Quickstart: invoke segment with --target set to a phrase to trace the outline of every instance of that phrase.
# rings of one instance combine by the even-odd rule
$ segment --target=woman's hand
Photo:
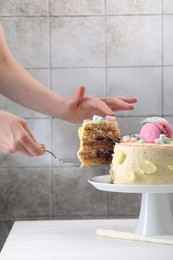
[[[44,152],[44,145],[41,145],[37,143],[28,127],[27,122],[23,119],[10,113],[4,111],[0,111],[0,151],[4,152],[5,153],[9,153],[20,152],[28,156],[32,157],[42,155]]]
[[[133,110],[134,108],[135,107],[131,104],[137,102],[137,99],[132,97],[113,97],[97,98],[92,96],[86,95],[85,94],[85,87],[81,86],[77,92],[72,96],[68,98],[63,100],[59,112],[59,116],[60,118],[68,121],[74,123],[81,123],[83,120],[92,118],[93,115],[99,115],[104,117],[108,115],[111,116],[115,116],[115,111],[124,110]]]

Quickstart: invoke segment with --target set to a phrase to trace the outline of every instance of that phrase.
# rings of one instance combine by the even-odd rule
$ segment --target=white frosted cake
[[[116,144],[114,148],[114,152],[110,172],[112,183],[117,184],[137,184],[152,185],[169,184],[173,184],[173,143],[172,139],[173,137],[173,133],[171,125],[164,119],[160,118],[150,118],[144,121],[139,137],[137,138],[133,136],[124,136],[121,143]]]

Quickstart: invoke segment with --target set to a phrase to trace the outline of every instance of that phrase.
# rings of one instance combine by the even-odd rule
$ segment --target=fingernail
[[[39,145],[41,149],[45,149],[45,145],[43,144],[41,144]]]

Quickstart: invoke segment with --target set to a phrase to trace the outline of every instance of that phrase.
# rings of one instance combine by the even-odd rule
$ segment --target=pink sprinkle
[[[160,139],[158,138],[157,137],[154,141],[154,143],[159,144],[160,143]]]
[[[137,138],[133,137],[129,140],[132,142],[136,142],[137,140]]]
[[[116,117],[114,116],[106,116],[106,120],[109,121],[115,121],[116,119]]]
[[[89,119],[87,119],[83,121],[83,123],[84,125],[92,121]]]
[[[128,142],[131,140],[130,136],[129,135],[127,136],[123,136],[122,140],[123,138],[123,141]]]

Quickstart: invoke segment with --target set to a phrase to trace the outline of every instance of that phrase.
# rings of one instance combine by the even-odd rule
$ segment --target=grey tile
[[[139,215],[140,209],[141,195],[139,194],[135,194],[117,193],[109,193],[109,216],[112,217],[120,218],[127,217],[138,217]]]
[[[51,18],[51,51],[52,67],[68,67],[91,66],[105,66],[105,34],[104,17],[64,17],[60,18]]]
[[[28,17],[24,17],[16,18],[12,17],[10,18],[2,18],[1,21],[8,41],[9,47],[12,53],[17,60],[24,66],[30,68],[47,68],[49,65],[49,27],[48,18],[44,18],[32,17],[32,19]]]
[[[107,217],[107,193],[97,190],[88,183],[88,178],[97,175],[102,175],[104,172],[104,170],[91,168],[66,168],[62,169],[56,168],[53,172],[53,177],[54,211],[54,217],[61,216],[61,217],[78,218],[85,216],[86,218],[91,217],[99,217],[97,216]]]
[[[164,116],[166,120],[167,118],[167,120],[172,126],[173,128],[173,116],[165,116]]]
[[[164,115],[173,115],[173,104],[172,100],[173,96],[173,90],[172,86],[173,78],[173,67],[165,67],[164,70],[164,80],[163,97],[163,107]]]
[[[146,118],[144,117],[117,117],[117,120],[119,124],[121,135],[122,138],[125,135],[139,134],[142,126],[141,122]],[[159,117],[159,114],[158,115]]]
[[[29,157],[24,155],[20,153],[7,154],[3,154],[1,151],[0,156],[0,163],[1,167],[9,168],[18,167],[50,167],[51,163],[51,158],[49,154],[47,154],[37,157]],[[30,129],[38,143],[46,144],[45,145],[46,147],[50,147],[51,138],[50,135],[51,131],[50,130],[50,124],[49,120],[44,119],[30,120],[28,118],[27,122]]]
[[[105,96],[105,80],[106,76],[105,73],[105,69],[99,68],[88,69],[84,69],[80,68],[82,69],[53,69],[52,72],[52,89],[62,96],[67,97],[74,94],[78,88],[82,85],[86,86],[86,94],[92,95],[95,96]]]
[[[108,66],[133,66],[156,65],[161,65],[161,16],[155,16],[121,16],[107,17],[107,62]]]
[[[172,210],[173,212],[173,194],[168,195],[170,196],[170,202]]]
[[[103,15],[104,13],[104,0],[94,0],[90,1],[86,0],[72,0],[74,1],[68,0],[63,1],[61,0],[50,0],[50,9],[51,15],[61,16],[76,15],[81,15],[79,16],[86,15]]]
[[[162,72],[160,67],[156,67],[144,68],[116,68],[108,69],[108,96],[129,96],[138,98],[138,102],[135,105],[135,109],[132,111],[125,111],[117,112],[116,115],[144,116],[153,115],[157,115],[162,113],[162,93],[161,78]]]
[[[4,0],[0,0],[0,15],[5,16],[13,16],[11,15],[18,16],[23,15],[40,16],[47,15],[48,17],[48,0],[8,0],[9,1]]]
[[[171,0],[163,0],[163,12],[169,14],[173,14],[173,1]]]
[[[163,18],[164,23],[163,40],[163,51],[164,51],[163,55],[163,59],[164,65],[173,65],[173,47],[172,43],[173,39],[173,29],[172,31],[173,16],[171,15],[165,15]]]
[[[133,0],[120,0],[122,1],[116,0],[108,0],[106,1],[107,9],[107,14],[119,14],[117,15],[124,14],[156,14],[161,13],[162,3],[162,1],[160,0],[137,0],[139,1]]]
[[[25,217],[30,216],[34,217],[45,216],[50,216],[50,194],[51,190],[50,179],[50,169],[39,168],[35,169],[30,168],[26,169],[20,169],[14,168],[12,169],[0,169],[0,176],[1,180],[0,185],[0,201],[1,199],[0,208],[0,218],[13,219],[19,217]]]
[[[0,98],[1,102],[1,108],[19,116],[28,118],[29,117],[35,117],[33,118],[39,117],[43,117],[45,118],[47,116],[42,114],[26,108],[12,101],[5,97],[1,96]],[[45,69],[28,69],[28,71],[32,76],[38,80],[43,84],[48,87],[50,84],[49,73],[50,75],[49,70]]]
[[[77,152],[79,148],[79,144],[78,129],[79,125],[73,124],[70,123],[65,121],[53,119],[53,124],[52,135],[53,133],[52,140],[52,149],[54,153],[55,153],[57,157],[64,158],[77,159]],[[54,166],[58,166],[57,163],[57,161],[53,160],[53,162]]]

